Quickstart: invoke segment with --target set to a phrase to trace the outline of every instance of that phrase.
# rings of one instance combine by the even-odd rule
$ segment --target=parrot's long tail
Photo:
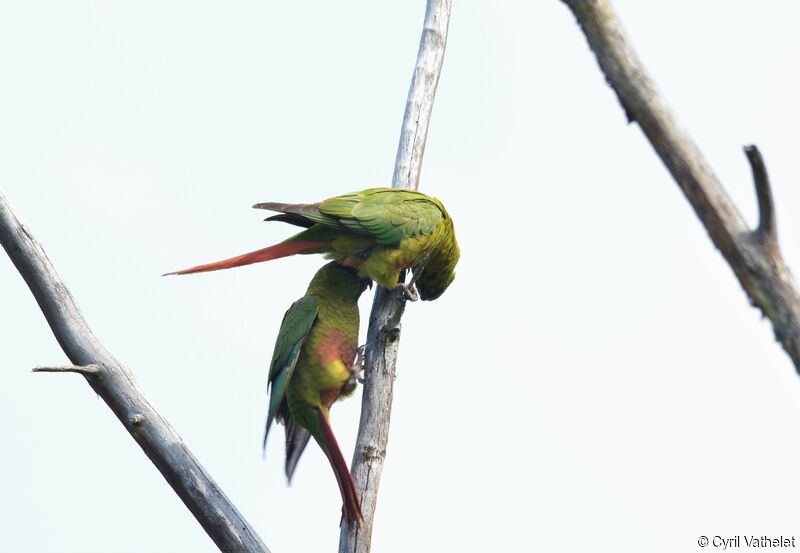
[[[292,241],[279,243],[265,248],[219,261],[192,267],[183,270],[167,273],[162,276],[188,274],[220,270],[252,264],[271,260],[312,251],[325,245],[328,242],[320,241]]]
[[[364,521],[355,487],[345,460],[342,454],[329,423],[326,417],[321,410],[317,410],[324,445],[323,449],[333,469],[342,495],[344,516],[348,525],[355,523],[357,525]]]

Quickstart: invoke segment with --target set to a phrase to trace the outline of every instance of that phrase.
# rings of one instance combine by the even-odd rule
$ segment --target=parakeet
[[[168,274],[186,274],[224,269],[271,260],[296,254],[320,253],[342,265],[356,269],[360,277],[368,278],[389,289],[399,286],[411,295],[415,284],[423,301],[437,299],[452,282],[455,276],[454,270],[460,255],[452,220],[440,201],[417,191],[387,188],[373,188],[331,198],[315,204],[260,203],[253,207],[279,212],[266,220],[286,222],[307,229],[281,243],[225,260],[198,266]],[[408,285],[399,282],[401,272],[407,269],[413,270],[413,278]]]
[[[354,390],[359,367],[353,363],[356,356],[359,325],[358,299],[370,281],[359,276],[355,269],[331,262],[322,267],[314,276],[305,295],[293,304],[284,316],[276,342],[269,373],[270,396],[264,441],[265,446],[273,421],[277,420],[286,426],[286,475],[290,481],[298,461],[311,435],[317,441],[330,462],[342,495],[344,515],[347,522],[358,524],[362,519],[359,501],[345,460],[340,450],[329,423],[329,409],[334,402]]]

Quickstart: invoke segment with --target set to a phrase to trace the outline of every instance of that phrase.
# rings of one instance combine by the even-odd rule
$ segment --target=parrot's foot
[[[351,378],[355,378],[359,383],[364,383],[363,373],[364,369],[365,355],[366,344],[361,346],[357,349],[355,362],[350,370]]]
[[[416,285],[412,283],[410,285],[403,283],[399,283],[395,286],[401,290],[405,299],[409,301],[414,302],[419,300],[419,294]]]
[[[358,384],[364,382],[363,376],[364,364],[365,345],[358,347],[356,354],[356,358],[354,364],[349,369],[349,376],[341,388],[340,395],[345,396],[352,394]]]

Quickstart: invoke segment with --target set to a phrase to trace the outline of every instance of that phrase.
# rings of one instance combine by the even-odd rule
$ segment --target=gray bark
[[[366,351],[361,416],[351,471],[361,504],[364,520],[360,527],[349,527],[343,522],[341,527],[339,553],[369,553],[378,491],[387,446],[400,333],[400,321],[406,304],[402,291],[391,291],[378,287],[370,315]],[[451,0],[428,0],[419,50],[406,105],[392,183],[393,188],[417,189],[430,119],[437,86],[444,58],[451,5]]]
[[[776,338],[800,372],[800,297],[778,246],[772,196],[763,159],[755,146],[745,146],[745,152],[752,168],[759,207],[760,219],[757,229],[750,229],[714,174],[697,146],[677,121],[631,46],[609,0],[562,0],[572,11],[586,37],[609,84],[615,92],[629,120],[638,124],[690,203],[716,246],[731,267],[752,302],[771,320]]]
[[[73,365],[57,367],[37,367],[34,372],[75,372],[83,375],[91,387],[111,409],[222,552],[270,553],[268,548],[207,473],[169,424],[144,397],[135,382],[132,373],[106,350],[93,334],[69,291],[52,265],[40,244],[20,220],[4,194],[0,190],[0,242],[32,292],[57,340]]]

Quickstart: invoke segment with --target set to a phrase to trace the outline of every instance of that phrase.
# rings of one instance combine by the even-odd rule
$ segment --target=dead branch
[[[750,229],[705,160],[696,144],[676,120],[630,44],[609,0],[562,0],[572,11],[587,39],[608,82],[616,94],[629,120],[638,124],[692,206],[714,243],[733,270],[751,301],[772,323],[775,336],[790,357],[796,368],[800,372],[800,297],[778,247],[773,202],[764,162],[755,146],[746,146],[745,151],[752,168],[759,205],[760,221],[755,231]]]
[[[42,247],[20,220],[4,194],[0,190],[0,242],[32,292],[56,338],[73,365],[34,368],[34,372],[73,372],[82,374],[95,392],[104,400],[222,552],[269,553],[268,548],[200,464],[169,424],[144,397],[135,383],[132,373],[106,350],[93,334],[69,291],[48,259]]]
[[[371,537],[380,479],[387,447],[397,355],[400,335],[400,322],[406,301],[402,292],[377,289],[370,316],[365,361],[361,416],[351,471],[361,504],[364,520],[360,527],[348,528],[344,523],[341,528],[339,553],[369,553],[371,545]],[[393,188],[417,189],[430,119],[437,86],[444,58],[451,5],[451,0],[428,0],[419,50],[406,105],[392,183]]]

